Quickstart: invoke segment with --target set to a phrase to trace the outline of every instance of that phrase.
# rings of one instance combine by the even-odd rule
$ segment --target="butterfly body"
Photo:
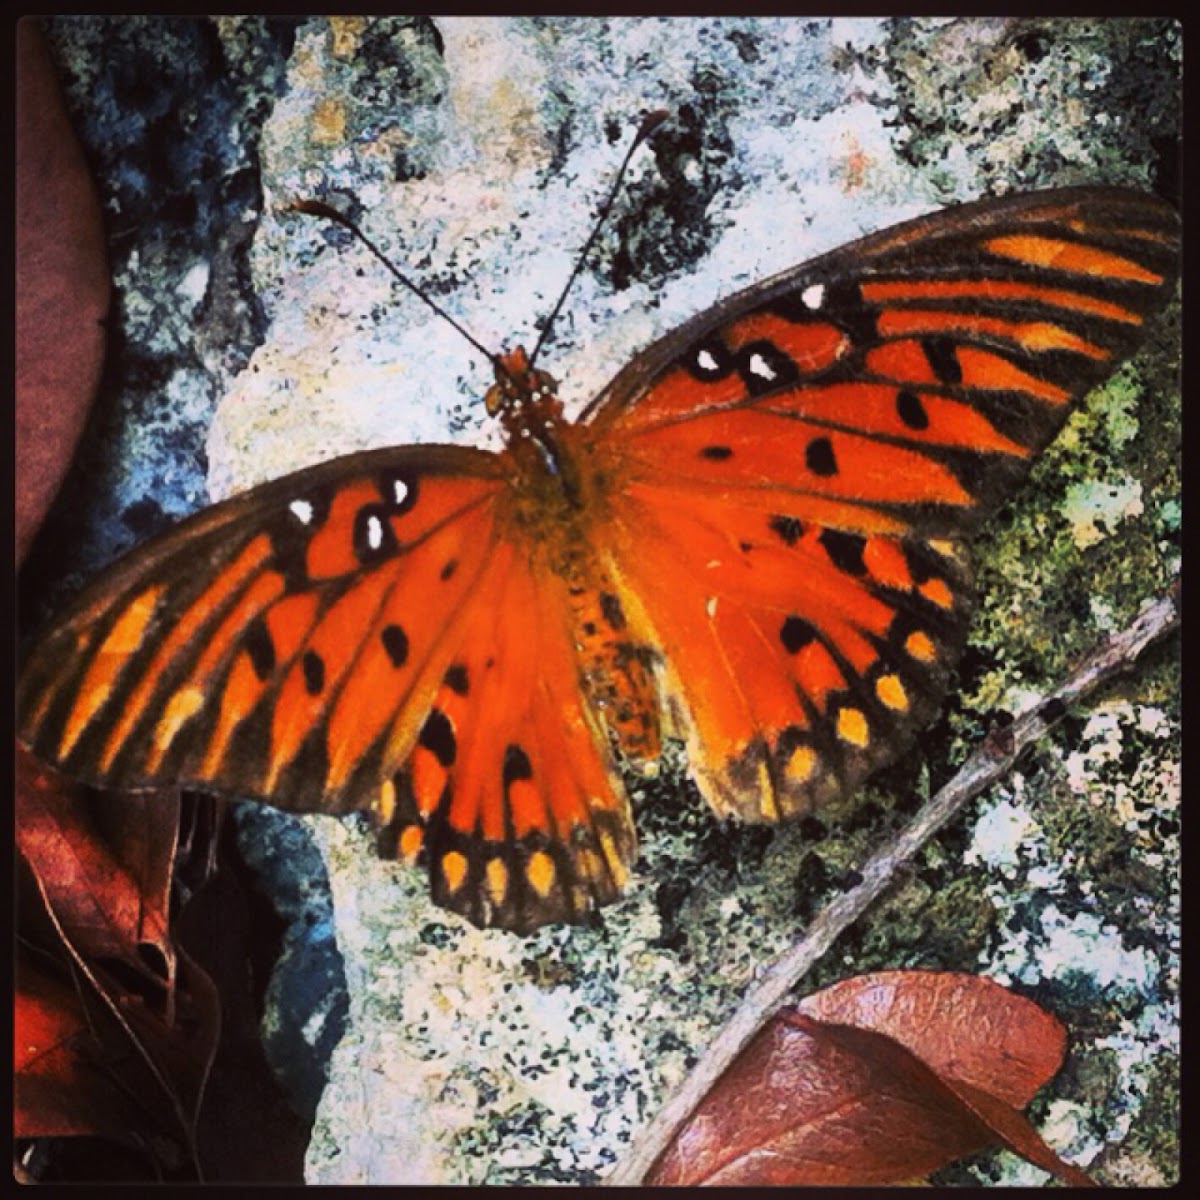
[[[88,589],[33,647],[18,687],[20,736],[43,758],[96,785],[138,788],[179,783],[301,810],[374,812],[386,851],[428,867],[434,899],[477,922],[527,930],[550,920],[577,920],[620,893],[636,844],[620,767],[654,761],[664,729],[685,738],[693,777],[716,813],[771,823],[822,806],[898,755],[937,709],[965,634],[973,597],[967,539],[1021,479],[1082,394],[1138,344],[1147,317],[1165,302],[1176,272],[1177,220],[1166,204],[1134,192],[1087,187],[963,206],[866,238],[734,296],[646,349],[573,421],[566,420],[554,381],[517,349],[499,359],[485,403],[506,434],[499,454],[448,446],[407,446],[350,456],[295,474],[214,506],[122,560]]]

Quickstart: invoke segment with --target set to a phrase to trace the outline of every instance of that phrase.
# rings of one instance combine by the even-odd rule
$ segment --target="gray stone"
[[[497,445],[481,409],[488,364],[339,231],[286,210],[290,200],[316,196],[340,204],[486,346],[530,345],[583,244],[640,114],[664,106],[676,115],[657,148],[643,148],[542,359],[575,411],[638,349],[717,300],[810,256],[906,217],[977,196],[1087,181],[1148,186],[1175,165],[1179,94],[1179,27],[1164,21],[720,18],[339,18],[273,26],[251,20],[59,19],[53,30],[72,63],[77,108],[88,111],[117,46],[127,59],[196,38],[215,56],[225,138],[205,167],[226,180],[248,171],[262,191],[222,191],[198,170],[196,223],[126,227],[116,267],[134,361],[164,354],[158,385],[195,461],[202,425],[213,498],[345,451],[421,440]],[[1158,345],[1091,398],[980,548],[981,609],[956,692],[918,753],[871,784],[851,807],[777,832],[722,827],[702,809],[674,746],[658,780],[632,784],[642,849],[626,896],[587,928],[548,928],[529,938],[477,930],[430,904],[422,877],[374,857],[363,820],[299,819],[324,862],[345,989],[346,1031],[332,1052],[307,1163],[311,1183],[502,1183],[595,1182],[666,1095],[767,959],[798,936],[818,903],[948,773],[1001,709],[1016,710],[1177,573],[1178,415],[1169,324]],[[885,966],[984,971],[1035,995],[1073,1029],[1069,1062],[1030,1111],[1057,1150],[1113,1181],[1172,1182],[1178,1027],[1178,673],[1170,648],[1056,733],[967,819],[938,839],[888,899],[825,958],[810,985]],[[299,913],[291,960],[277,984],[276,1046],[320,1057],[340,1004],[334,959],[313,950],[326,996],[294,964],[331,933],[308,854],[297,854],[298,878],[281,882],[279,847],[297,818],[244,818],[243,843]],[[200,503],[193,467],[180,475],[129,379],[103,479],[106,512],[146,495],[170,513]],[[1040,1173],[1001,1153],[943,1171],[942,1182],[1043,1180]],[[115,139],[141,112],[134,99],[116,97],[88,117]],[[216,290],[232,264],[248,268],[252,289]],[[130,181],[114,166],[110,208],[119,217]],[[312,1068],[280,1070],[311,1096]],[[215,115],[184,97],[176,103],[201,123]],[[132,286],[153,262],[156,288]]]

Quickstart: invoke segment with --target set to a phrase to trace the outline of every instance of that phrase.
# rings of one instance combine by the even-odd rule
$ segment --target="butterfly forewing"
[[[1147,316],[1166,301],[1177,269],[1177,217],[1153,197],[1111,189],[1075,189],[964,206],[862,240],[734,297],[656,344],[614,380],[585,416],[598,445],[616,447],[624,484],[610,539],[613,572],[643,637],[662,648],[667,692],[684,713],[693,768],[713,807],[752,820],[777,820],[845,792],[901,751],[935,709],[964,636],[972,603],[965,538],[1020,480],[1080,397],[1136,345]]]
[[[18,694],[20,733],[40,755],[75,776],[104,787],[141,788],[176,782],[261,798],[284,807],[338,811],[361,804],[353,768],[380,750],[396,712],[423,703],[436,680],[424,680],[426,659],[438,660],[446,618],[469,590],[490,545],[491,512],[500,483],[494,457],[465,449],[429,447],[357,455],[304,471],[211,508],[129,555],[100,578],[36,644],[22,674]]]

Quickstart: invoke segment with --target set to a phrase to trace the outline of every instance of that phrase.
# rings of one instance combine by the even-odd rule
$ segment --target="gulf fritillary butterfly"
[[[795,817],[852,788],[899,754],[940,702],[966,630],[972,587],[965,539],[1019,482],[1077,401],[1139,343],[1147,316],[1167,300],[1177,269],[1178,218],[1163,201],[1127,190],[1082,187],[985,201],[926,216],[858,241],[736,294],[648,347],[571,423],[551,379],[520,347],[500,357],[487,404],[507,436],[502,453],[445,445],[406,446],[350,455],[285,477],[204,510],[110,567],[35,643],[19,684],[19,734],[42,759],[95,786],[132,789],[178,784],[298,810],[375,813],[386,850],[427,866],[434,900],[477,923],[527,931],[549,921],[576,921],[619,895],[635,850],[634,829],[618,766],[655,761],[666,720],[685,737],[693,776],[715,813],[757,823]]]

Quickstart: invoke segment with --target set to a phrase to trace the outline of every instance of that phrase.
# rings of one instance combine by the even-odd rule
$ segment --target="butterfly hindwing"
[[[762,489],[747,503],[638,482],[629,487],[621,511],[654,555],[622,558],[616,570],[627,590],[623,597],[645,639],[661,649],[666,691],[684,710],[691,766],[715,810],[750,821],[773,821],[797,815],[846,792],[896,754],[936,709],[967,627],[971,591],[963,544],[949,539],[926,540],[910,532],[849,532],[811,521],[793,493]]]
[[[610,453],[623,482],[609,537],[612,568],[643,637],[663,649],[667,692],[684,713],[693,767],[713,807],[752,820],[775,820],[844,792],[900,752],[937,706],[964,635],[972,597],[965,538],[1019,481],[1079,398],[1136,345],[1146,316],[1165,302],[1177,269],[1177,218],[1168,205],[1139,193],[1087,187],[963,206],[866,238],[733,297],[651,347],[611,383],[584,417],[596,445]]]
[[[476,589],[457,615],[451,638],[456,650],[410,758],[388,783],[389,821],[382,833],[383,849],[407,860],[427,862],[435,900],[481,924],[494,924],[525,931],[552,920],[580,920],[589,910],[618,896],[634,849],[633,823],[608,743],[579,687],[579,669],[563,581],[548,573],[530,571],[521,547],[507,542],[497,549]]]

